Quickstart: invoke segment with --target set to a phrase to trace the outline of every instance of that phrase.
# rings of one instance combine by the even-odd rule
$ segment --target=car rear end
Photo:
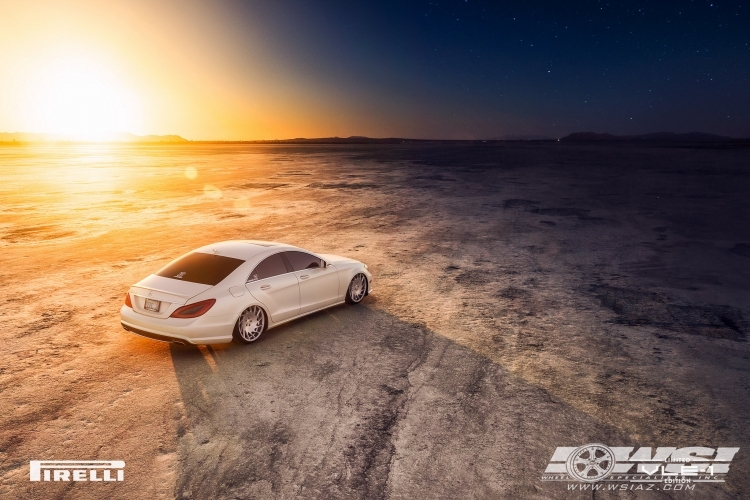
[[[155,274],[151,275],[131,287],[121,308],[121,324],[125,330],[151,339],[184,344],[204,344],[223,343],[231,341],[235,318],[220,301],[225,297],[216,286],[237,270],[245,261],[241,259],[196,251],[177,259]]]

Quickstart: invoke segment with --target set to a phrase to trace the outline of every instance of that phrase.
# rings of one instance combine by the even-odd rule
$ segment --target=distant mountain
[[[77,141],[63,135],[57,134],[31,133],[16,132],[10,133],[4,132],[0,132],[0,142],[31,142],[35,143],[44,142],[87,142],[85,141]],[[120,133],[112,136],[112,138],[105,142],[151,143],[182,143],[189,141],[177,135],[150,135],[140,136],[128,133]]]
[[[582,132],[577,132],[564,137],[559,140],[564,141],[648,141],[671,142],[723,142],[735,140],[730,137],[698,132],[682,133],[663,132],[635,135],[628,135],[618,136],[606,133]]]
[[[179,143],[188,142],[187,140],[177,135],[147,135],[143,136],[127,133],[117,134],[117,138],[115,141],[127,142],[150,143],[161,143],[165,142],[170,143]]]

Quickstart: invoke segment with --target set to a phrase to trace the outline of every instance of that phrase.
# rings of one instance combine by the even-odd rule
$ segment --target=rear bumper
[[[141,336],[154,340],[165,342],[182,344],[183,346],[191,342],[179,338],[163,335],[158,334],[139,329],[121,322],[122,327],[127,331],[135,334]]]
[[[155,318],[140,314],[127,306],[121,306],[121,325],[125,330],[138,335],[159,341],[201,345],[226,343],[231,342],[235,318],[230,316],[203,316],[199,318],[183,320],[172,318]]]

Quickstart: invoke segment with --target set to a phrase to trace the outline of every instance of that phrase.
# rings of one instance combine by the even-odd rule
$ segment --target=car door
[[[287,266],[280,252],[268,257],[258,264],[251,273],[246,286],[251,295],[264,305],[270,316],[271,322],[276,323],[300,314],[300,290],[297,276]]]
[[[300,293],[300,313],[305,313],[336,303],[339,295],[339,282],[337,270],[334,266],[326,264],[323,260],[306,252],[288,251],[283,253],[294,270],[299,281]]]

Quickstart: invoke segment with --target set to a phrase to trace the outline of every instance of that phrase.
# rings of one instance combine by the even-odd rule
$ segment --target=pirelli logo
[[[46,461],[32,460],[30,464],[30,481],[35,482],[43,481],[110,482],[124,481],[124,472],[125,462],[118,460],[89,460],[85,461],[67,460]]]

